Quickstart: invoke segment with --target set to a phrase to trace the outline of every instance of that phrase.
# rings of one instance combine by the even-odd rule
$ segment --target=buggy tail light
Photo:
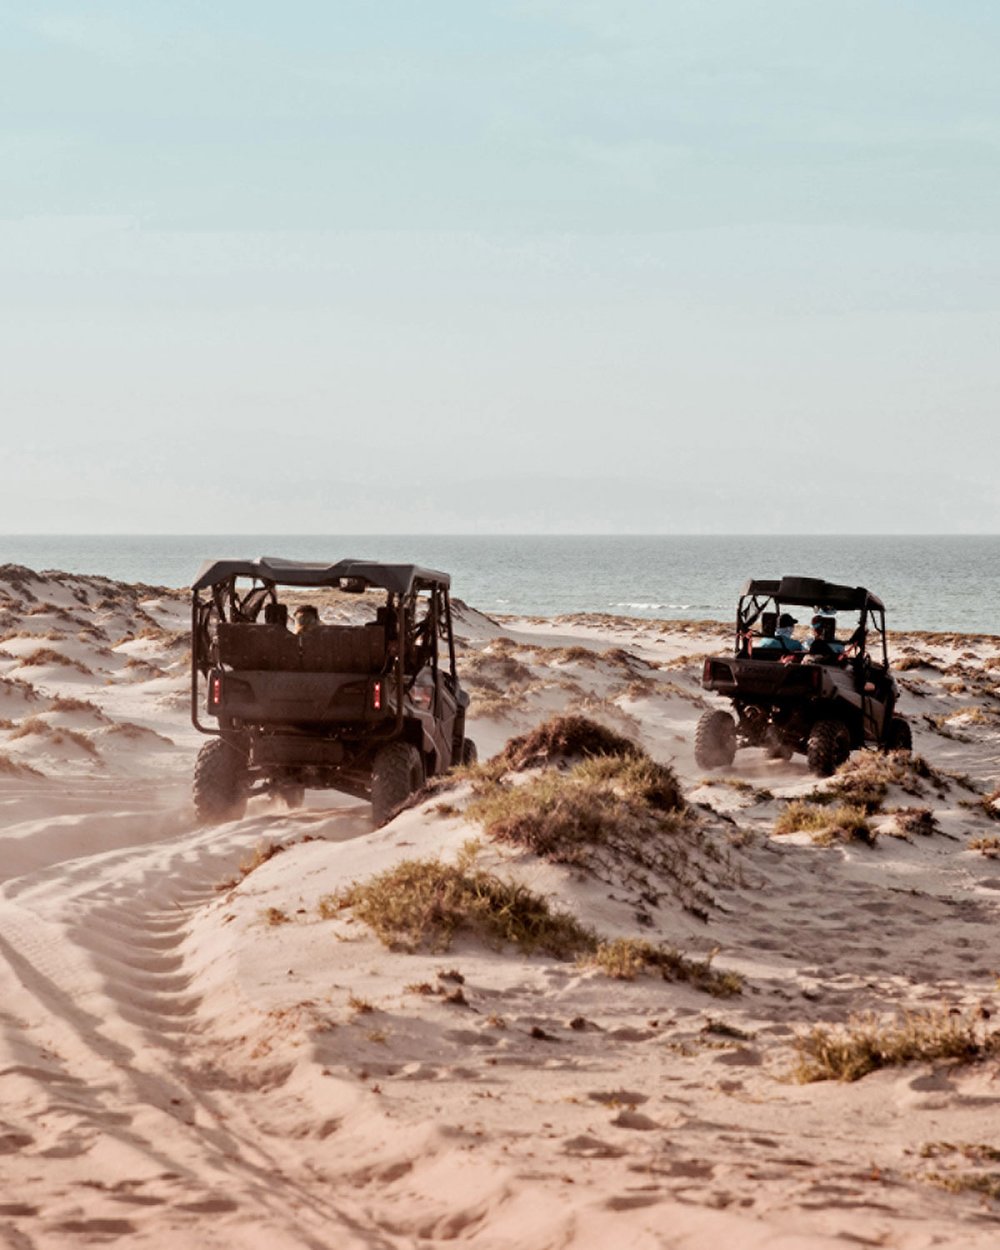
[[[216,708],[222,703],[222,674],[216,674],[210,679],[209,692],[209,704],[210,708]]]
[[[382,682],[379,679],[372,684],[372,708],[376,711],[380,711],[382,707]]]
[[[702,679],[704,685],[711,677],[711,659],[707,659],[704,661]]]

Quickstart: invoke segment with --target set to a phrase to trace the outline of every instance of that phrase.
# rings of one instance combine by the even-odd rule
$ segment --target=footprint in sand
[[[564,1143],[564,1152],[570,1155],[592,1158],[610,1158],[619,1157],[625,1153],[623,1149],[591,1135],[585,1134],[567,1139]]]
[[[650,1131],[661,1127],[659,1122],[644,1114],[633,1110],[623,1109],[611,1120],[611,1124],[616,1127],[637,1131]]]
[[[90,1219],[73,1220],[62,1222],[57,1226],[60,1230],[76,1233],[110,1236],[120,1236],[135,1232],[135,1226],[127,1220],[110,1218],[96,1218]]]

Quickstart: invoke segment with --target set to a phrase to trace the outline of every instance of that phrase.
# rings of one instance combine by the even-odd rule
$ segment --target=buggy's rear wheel
[[[419,752],[412,744],[398,740],[389,743],[379,749],[374,760],[371,784],[371,798],[373,821],[377,827],[385,824],[410,795],[420,789],[424,782],[424,766]]]
[[[821,777],[830,776],[840,764],[846,761],[850,753],[850,736],[847,728],[842,722],[834,720],[819,720],[812,727],[808,736],[806,753],[809,766],[812,772]]]
[[[464,738],[462,746],[461,761],[462,765],[470,766],[476,764],[478,760],[478,752],[475,742],[469,738]]]
[[[737,746],[736,723],[731,714],[721,710],[710,710],[703,713],[697,724],[695,735],[695,759],[699,767],[710,769],[727,766],[733,763]]]
[[[912,748],[912,734],[909,722],[902,717],[894,716],[890,723],[886,749],[910,752]]]
[[[196,760],[193,785],[193,799],[198,818],[204,823],[214,824],[242,818],[247,807],[248,773],[247,749],[224,738],[214,738],[202,747]]]

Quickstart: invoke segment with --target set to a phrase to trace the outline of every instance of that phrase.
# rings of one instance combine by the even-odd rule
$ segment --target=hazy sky
[[[5,427],[0,532],[720,531],[1000,532],[997,431],[1000,333],[1000,6],[993,0],[755,0],[284,0],[4,1],[0,74],[0,399]]]

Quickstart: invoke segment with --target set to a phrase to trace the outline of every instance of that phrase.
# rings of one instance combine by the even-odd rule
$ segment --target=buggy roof
[[[750,580],[743,588],[742,595],[769,596],[782,605],[804,606],[834,610],[862,610],[869,607],[884,611],[884,605],[880,599],[863,587],[851,587],[834,584],[821,579],[802,577],[785,576],[778,580]]]
[[[361,578],[371,586],[402,594],[411,593],[416,584],[450,586],[450,576],[442,572],[407,564],[389,564],[363,560],[345,559],[333,564],[302,562],[262,556],[255,560],[226,559],[205,562],[192,585],[193,592],[237,577],[246,577],[288,586],[317,587],[336,586],[342,578]]]

